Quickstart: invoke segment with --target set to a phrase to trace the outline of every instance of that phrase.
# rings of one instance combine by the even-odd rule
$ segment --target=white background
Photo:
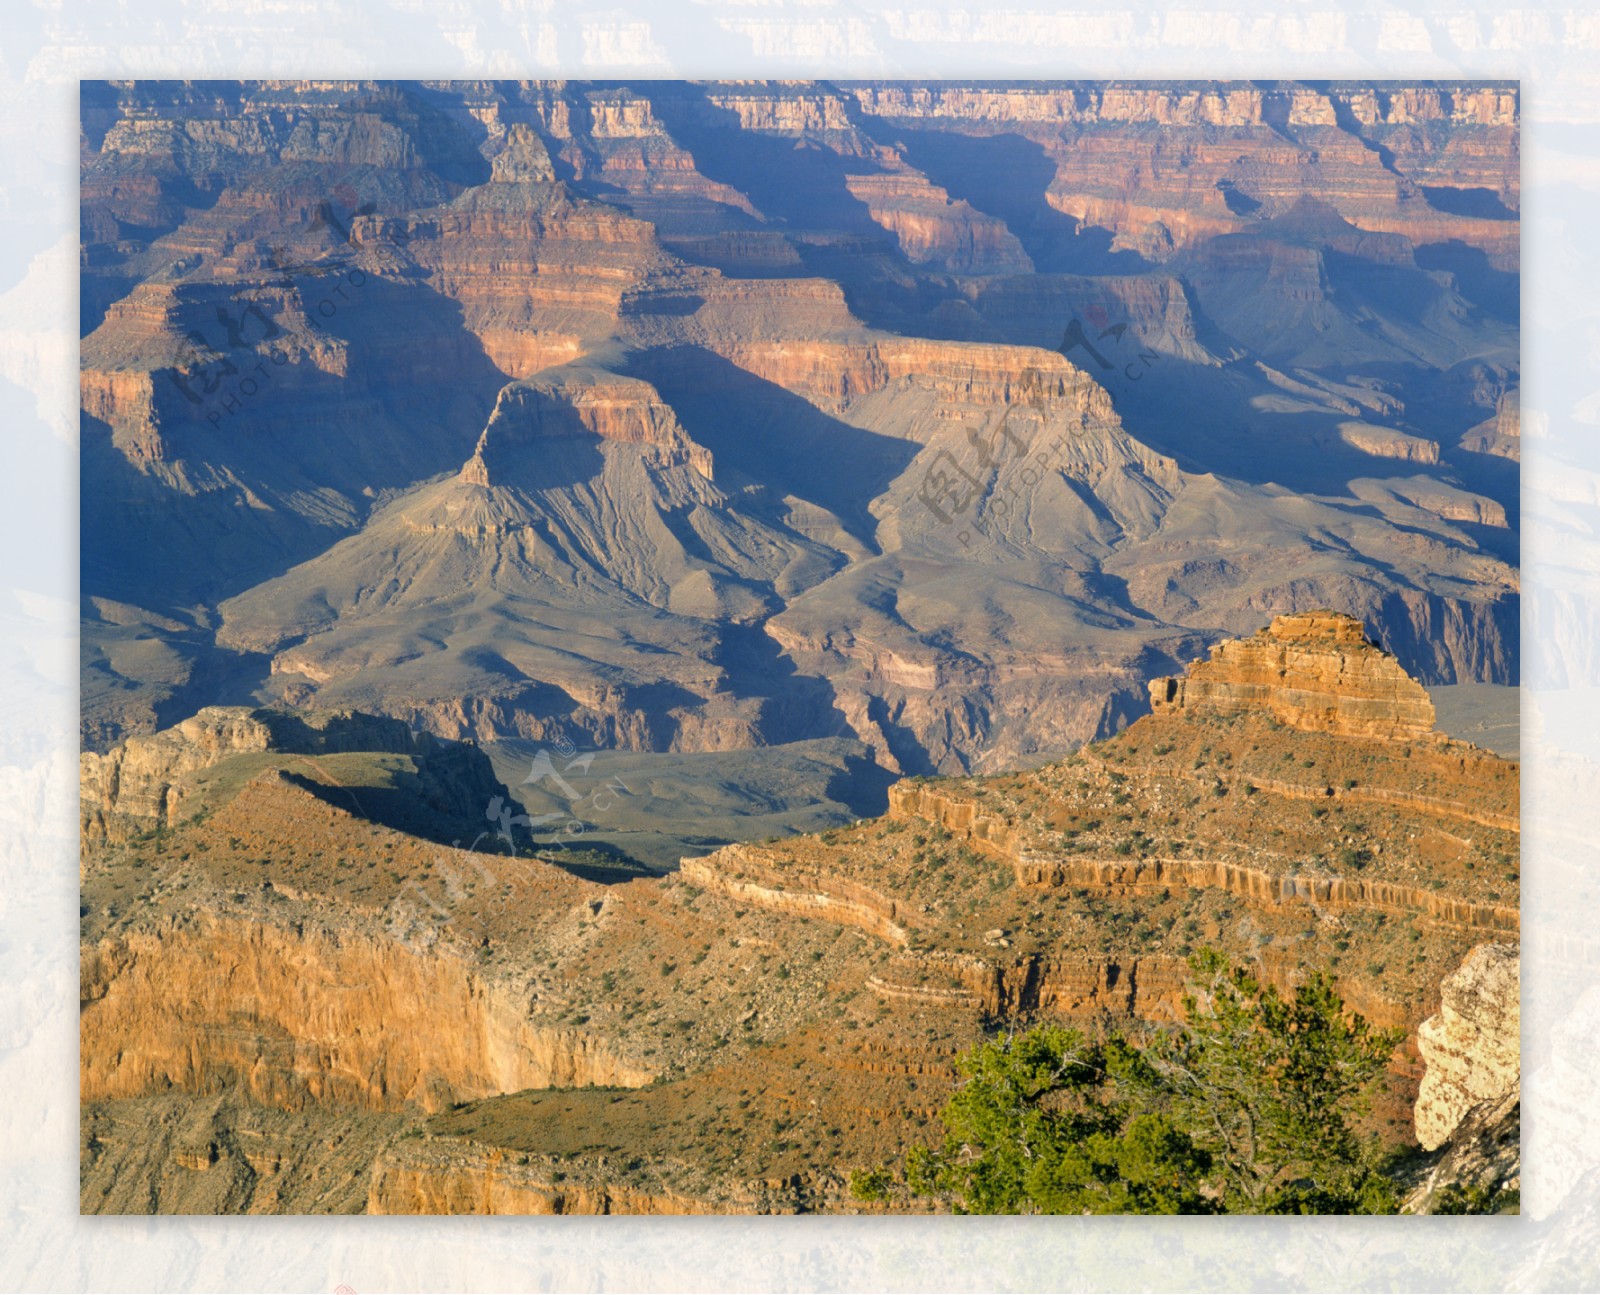
[[[429,1290],[1152,1289],[1593,1290],[1600,1286],[1600,647],[1594,612],[1600,557],[1600,365],[1600,10],[1578,7],[1474,8],[1301,0],[1161,6],[1149,0],[983,5],[927,0],[659,3],[233,0],[203,4],[8,0],[0,18],[0,421],[6,453],[0,467],[0,1287],[30,1290]],[[654,76],[1522,78],[1524,123],[1524,924],[1525,1216],[1513,1219],[1330,1220],[968,1219],[78,1219],[76,1009],[77,79],[81,77],[537,77]]]

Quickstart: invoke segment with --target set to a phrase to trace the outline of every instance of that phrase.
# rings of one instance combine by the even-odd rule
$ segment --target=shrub
[[[893,1176],[889,1170],[883,1167],[852,1171],[849,1180],[849,1192],[854,1199],[865,1202],[879,1202],[887,1199],[893,1184]]]

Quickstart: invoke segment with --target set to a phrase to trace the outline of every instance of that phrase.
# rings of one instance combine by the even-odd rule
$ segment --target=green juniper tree
[[[1376,1139],[1363,1139],[1353,1126],[1403,1034],[1374,1028],[1358,1015],[1348,1015],[1328,976],[1316,973],[1287,997],[1208,950],[1190,959],[1196,979],[1185,999],[1187,1021],[1140,1046],[1114,1030],[1097,1039],[1052,1023],[976,1045],[957,1058],[962,1083],[941,1114],[947,1134],[939,1148],[914,1147],[906,1159],[905,1186],[913,1195],[939,1197],[965,1213],[1393,1213],[1399,1206],[1394,1182],[1383,1170]],[[860,1199],[884,1199],[894,1190],[892,1176],[882,1169],[853,1176],[852,1187]]]
[[[1156,1094],[1211,1154],[1214,1174],[1210,1185],[1231,1213],[1391,1213],[1399,1206],[1389,1178],[1381,1172],[1377,1140],[1358,1137],[1352,1121],[1369,1110],[1371,1095],[1404,1031],[1376,1029],[1358,1014],[1347,1014],[1330,976],[1316,971],[1287,998],[1245,968],[1230,967],[1221,955],[1207,949],[1190,960],[1197,981],[1184,1001],[1188,1026],[1159,1035],[1144,1055],[1160,1080]]]
[[[957,1061],[965,1081],[942,1113],[947,1133],[942,1149],[915,1148],[907,1159],[907,1184],[915,1194],[950,1196],[958,1211],[972,1213],[1155,1213],[1210,1212],[1201,1191],[1211,1160],[1163,1111],[1141,1109],[1141,1096],[1157,1078],[1141,1054],[1117,1036],[1093,1043],[1075,1029],[1048,1025],[972,1048]]]

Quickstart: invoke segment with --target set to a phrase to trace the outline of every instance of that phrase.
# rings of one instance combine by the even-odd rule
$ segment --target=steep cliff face
[[[1282,615],[1252,639],[1222,643],[1213,648],[1209,660],[1194,663],[1185,676],[1154,680],[1150,686],[1152,706],[1157,712],[1190,708],[1222,714],[1260,710],[1295,728],[1354,736],[1427,741],[1436,723],[1433,706],[1425,690],[1406,674],[1395,659],[1369,640],[1359,619],[1331,612]]]
[[[1521,452],[1520,391],[1512,390],[1501,395],[1496,403],[1494,415],[1463,434],[1460,444],[1463,449],[1519,461]]]
[[[176,822],[182,812],[186,776],[240,753],[269,751],[273,742],[270,728],[261,718],[242,708],[207,707],[171,729],[152,735],[134,737],[103,755],[88,751],[80,755],[80,816],[85,839],[116,837]]]
[[[1432,1150],[1447,1141],[1474,1108],[1502,1103],[1520,1091],[1520,947],[1513,944],[1486,944],[1474,949],[1458,970],[1442,983],[1440,1011],[1421,1024],[1417,1044],[1426,1067],[1416,1104],[1415,1125],[1417,1139],[1425,1149]]]
[[[1322,89],[1291,85],[1268,88],[1257,85],[1180,85],[1151,82],[1114,84],[1101,83],[988,85],[854,85],[849,90],[867,111],[898,119],[924,118],[990,122],[1089,123],[1098,121],[1174,125],[1270,125],[1279,109],[1290,124],[1335,125],[1337,105],[1348,105],[1360,124],[1371,125],[1441,121],[1506,128],[1516,126],[1518,106],[1514,87],[1485,84],[1405,86],[1377,90],[1357,83],[1334,84]]]
[[[1020,242],[1004,223],[977,210],[963,200],[952,201],[946,190],[930,184],[924,176],[908,169],[900,172],[873,176],[851,176],[847,182],[848,192],[865,205],[873,220],[893,235],[906,258],[915,264],[931,266],[958,274],[999,274],[1031,272],[1033,265]]]
[[[670,409],[648,383],[569,368],[534,381],[512,384],[503,389],[471,458],[461,471],[462,481],[482,486],[498,484],[501,473],[491,474],[496,463],[515,472],[517,459],[537,450],[539,440],[567,437],[591,437],[657,449],[664,464],[687,462],[706,480],[712,477],[711,453],[688,438]]]
[[[204,915],[105,939],[83,952],[81,975],[82,1100],[117,1099],[175,1088],[207,1093],[237,1087],[259,1102],[291,1109],[327,1104],[394,1110],[410,1105],[433,1112],[458,1101],[531,1087],[595,1084],[632,1086],[650,1082],[652,1073],[575,1030],[540,1028],[526,1020],[525,1005],[507,988],[487,983],[470,963],[437,948],[422,956],[389,942],[343,930],[318,930]]]
[[[1112,228],[1121,245],[1166,255],[1177,245],[1248,227],[1252,218],[1284,210],[1307,190],[1327,194],[1363,229],[1403,233],[1416,242],[1445,241],[1454,236],[1489,250],[1498,263],[1515,265],[1518,248],[1508,219],[1518,202],[1516,155],[1518,95],[1510,85],[1429,86],[1374,90],[1371,86],[1102,84],[1078,83],[1067,86],[857,86],[848,88],[864,115],[927,131],[927,152],[954,129],[1012,130],[1039,146],[1056,166],[1048,196],[1051,206],[1090,225]],[[1184,166],[1171,166],[1162,141],[1179,139],[1190,145]],[[1450,201],[1457,190],[1496,195],[1487,208]],[[1449,132],[1450,142],[1436,152],[1423,143],[1432,132]],[[1318,171],[1316,187],[1297,182],[1310,166]],[[915,145],[911,157],[930,164]]]
[[[562,184],[540,180],[496,181],[468,190],[448,205],[391,218],[364,216],[351,221],[351,238],[373,265],[418,273],[459,307],[463,323],[503,375],[519,378],[580,356],[616,329],[626,294],[646,284],[652,272],[662,269],[664,255],[652,227],[610,207],[578,200]]]

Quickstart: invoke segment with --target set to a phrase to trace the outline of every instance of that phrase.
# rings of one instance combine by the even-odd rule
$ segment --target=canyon
[[[533,1213],[861,1212],[880,1208],[849,1195],[850,1174],[926,1140],[956,1080],[955,1053],[996,1030],[1048,1019],[1157,1031],[1184,1020],[1190,954],[1216,947],[1287,991],[1312,968],[1329,968],[1349,1009],[1403,1033],[1369,1123],[1390,1147],[1419,1144],[1417,1208],[1427,1209],[1443,1179],[1514,1184],[1517,1060],[1517,763],[1417,726],[1429,698],[1352,618],[1318,610],[1219,645],[1182,676],[1182,696],[1226,702],[1162,706],[1113,737],[1027,772],[896,782],[887,814],[814,834],[724,846],[662,873],[599,871],[594,860],[498,834],[450,840],[452,795],[510,797],[470,745],[436,766],[438,828],[428,835],[372,817],[396,771],[394,751],[302,750],[396,737],[394,722],[346,713],[296,727],[281,713],[219,710],[84,760],[84,821],[121,829],[85,835],[81,1024],[85,1210]],[[1322,705],[1280,706],[1317,681]],[[1278,685],[1262,685],[1262,659],[1279,661]],[[1345,683],[1362,723],[1350,732]]]
[[[947,1200],[863,1200],[851,1178],[935,1140],[965,1049],[1045,1021],[1154,1041],[1185,1028],[1200,960],[1215,950],[1286,995],[1324,971],[1349,1010],[1402,1038],[1358,1120],[1418,1213],[1450,1209],[1462,1189],[1509,1209],[1519,1180],[1520,779],[1514,706],[1520,621],[1520,90],[1504,82],[483,81],[86,81],[81,88],[80,1203],[85,1213],[854,1213],[949,1208]]]
[[[888,779],[1035,763],[1114,732],[1148,708],[1147,682],[1274,614],[1337,606],[1355,615],[1425,685],[1517,681],[1518,94],[1510,84],[1306,84],[350,82],[86,83],[82,104],[83,744],[98,753],[215,705],[361,710],[446,739],[541,742],[560,732],[593,751],[672,757],[846,742],[876,769],[852,808],[877,814]]]

